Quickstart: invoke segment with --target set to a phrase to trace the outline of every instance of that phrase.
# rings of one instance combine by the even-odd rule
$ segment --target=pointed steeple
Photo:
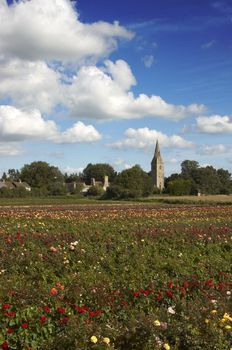
[[[153,158],[151,162],[151,174],[154,186],[161,190],[162,191],[164,187],[164,164],[161,155],[158,139],[156,142],[155,150]]]
[[[157,159],[161,159],[161,155],[160,150],[158,139],[157,139],[154,153],[153,160],[152,158],[152,163],[157,161]]]
[[[161,156],[160,151],[160,149],[158,140],[157,138],[155,150],[155,155],[154,153],[155,157],[160,157]]]

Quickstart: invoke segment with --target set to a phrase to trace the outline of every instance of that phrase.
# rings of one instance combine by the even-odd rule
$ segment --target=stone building
[[[151,163],[151,173],[152,179],[154,186],[158,188],[161,192],[163,190],[164,186],[164,164],[161,156],[159,144],[157,139],[154,156]]]

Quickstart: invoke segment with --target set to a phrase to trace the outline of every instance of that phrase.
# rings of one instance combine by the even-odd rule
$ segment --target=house
[[[81,184],[82,185],[82,189],[81,189],[80,193],[85,194],[88,192],[89,188],[93,186],[97,186],[102,187],[106,192],[106,190],[109,186],[109,183],[108,176],[105,176],[104,179],[104,181],[96,181],[95,178],[92,178],[91,180],[91,184],[87,186],[85,182],[78,183],[74,181],[70,182],[71,183],[66,183],[66,187],[68,192],[71,193],[75,192],[76,188],[77,188],[77,184]]]
[[[12,183],[15,188],[23,188],[27,191],[31,191],[31,188],[27,182],[22,182],[20,179],[18,182],[14,182],[16,181],[12,182]]]
[[[12,190],[11,189],[19,188],[23,188],[27,191],[31,191],[31,187],[26,182],[22,182],[20,179],[18,182],[14,181],[9,181],[1,180],[0,183],[0,189],[4,188]]]
[[[15,188],[12,182],[3,180],[1,181],[0,182],[0,189],[4,188],[8,189],[12,189]]]

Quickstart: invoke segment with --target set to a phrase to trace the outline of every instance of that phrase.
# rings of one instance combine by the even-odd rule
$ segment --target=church
[[[161,191],[163,190],[164,186],[164,164],[161,155],[159,144],[158,140],[157,140],[155,149],[154,156],[151,162],[151,173],[153,184],[156,187]]]

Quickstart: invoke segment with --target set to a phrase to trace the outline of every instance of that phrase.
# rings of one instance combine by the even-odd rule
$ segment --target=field
[[[0,313],[0,345],[1,349],[50,350],[85,350],[89,349],[146,350],[156,349],[177,350],[232,350],[232,270],[232,206],[223,204],[219,205],[182,205],[169,205],[137,203],[111,204],[89,204],[75,205],[71,203],[67,205],[0,207]]]

